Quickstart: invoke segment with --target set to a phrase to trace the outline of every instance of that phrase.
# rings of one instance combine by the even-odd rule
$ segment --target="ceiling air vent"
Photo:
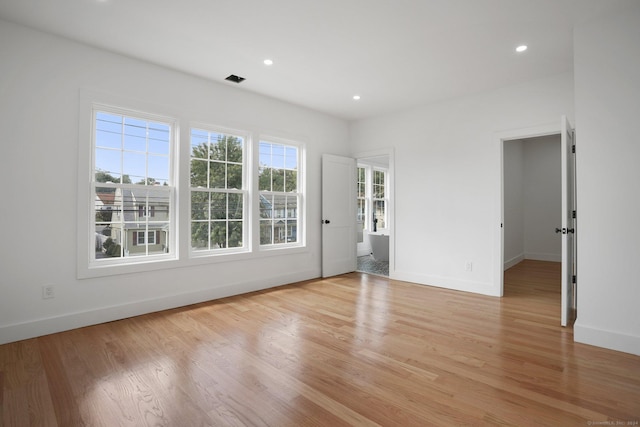
[[[245,80],[245,78],[235,75],[232,74],[225,78],[225,80],[230,81],[236,83],[240,83]]]

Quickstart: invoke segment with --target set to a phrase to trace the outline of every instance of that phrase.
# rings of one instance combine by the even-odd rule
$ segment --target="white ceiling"
[[[639,0],[0,0],[0,16],[4,19],[230,85],[223,79],[231,73],[247,78],[238,87],[350,120],[379,115],[444,99],[505,86],[572,70],[572,27],[620,4]],[[525,43],[530,47],[524,54],[516,54],[514,48]],[[262,63],[267,57],[275,62],[270,68]],[[353,94],[361,94],[361,101],[352,100]]]

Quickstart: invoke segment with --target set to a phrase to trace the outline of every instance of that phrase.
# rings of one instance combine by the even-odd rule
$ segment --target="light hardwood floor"
[[[559,327],[559,264],[526,261],[506,272],[504,298],[487,297],[406,283],[355,273],[327,279],[320,279],[0,346],[0,424],[7,426],[140,426],[153,425],[192,426],[321,426],[368,425],[401,426],[506,425],[538,426],[637,425],[640,421],[640,357],[574,343],[571,328]]]

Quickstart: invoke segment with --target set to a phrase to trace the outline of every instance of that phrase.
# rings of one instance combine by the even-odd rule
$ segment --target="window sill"
[[[257,250],[252,251],[246,250],[218,253],[205,253],[191,252],[189,258],[183,259],[165,256],[152,259],[147,259],[143,261],[134,260],[127,263],[115,264],[112,263],[108,264],[94,263],[84,268],[78,269],[78,279],[86,279],[111,276],[125,274],[140,273],[162,269],[177,268],[219,263],[251,260],[274,256],[285,256],[306,253],[308,252],[308,247],[301,244],[269,247],[261,247]]]

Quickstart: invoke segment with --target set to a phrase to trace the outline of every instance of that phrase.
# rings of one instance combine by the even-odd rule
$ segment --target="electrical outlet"
[[[472,271],[473,267],[473,265],[471,261],[467,261],[465,264],[465,271],[470,272]]]
[[[55,297],[55,289],[53,285],[46,285],[42,287],[42,298],[45,299],[51,299]]]

